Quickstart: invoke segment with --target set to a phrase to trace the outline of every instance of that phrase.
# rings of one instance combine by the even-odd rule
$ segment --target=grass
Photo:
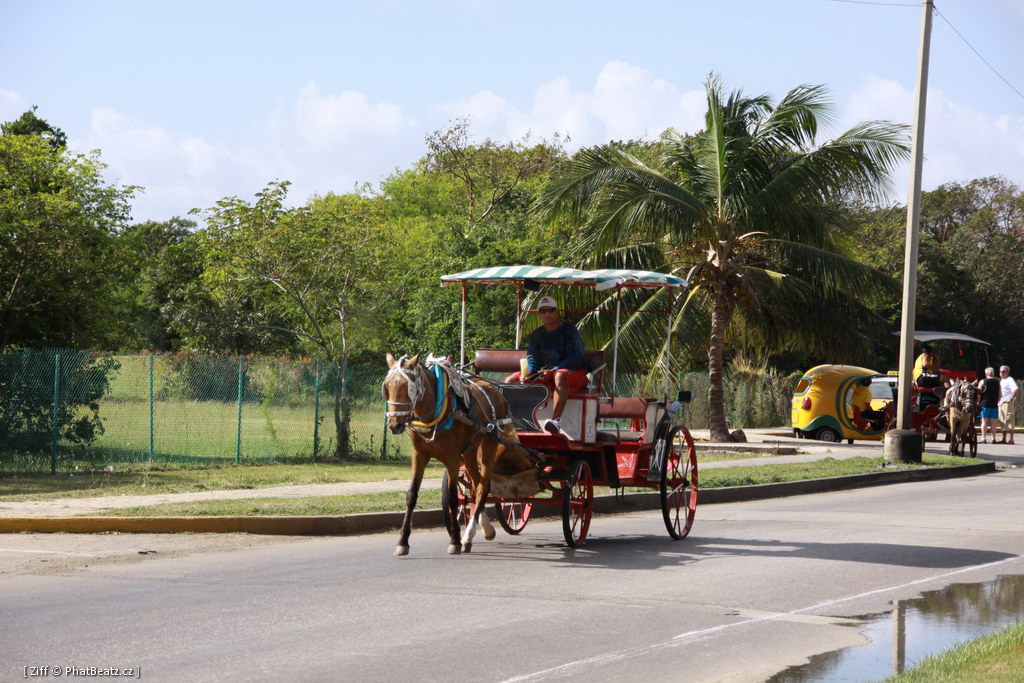
[[[411,474],[409,462],[356,460],[347,462],[285,465],[279,464],[248,464],[196,469],[180,467],[117,471],[98,470],[54,475],[33,473],[0,475],[0,501],[38,500],[118,495],[140,495],[234,489],[252,489],[283,485],[346,482],[362,482],[400,479],[407,480]],[[444,468],[432,461],[425,476],[440,477]]]
[[[1024,682],[1024,668],[1020,665],[1024,658],[1024,622],[1020,622],[1001,631],[955,647],[944,652],[924,659],[915,667],[887,680],[892,683],[944,682],[957,683],[964,681],[1008,682]]]
[[[269,498],[175,503],[119,509],[102,515],[129,516],[224,516],[291,515],[333,516],[363,512],[399,511],[404,509],[404,491],[387,493],[299,498]],[[845,460],[826,459],[810,463],[786,464],[706,470],[700,477],[701,488],[710,488],[791,481],[880,471],[884,459],[859,457]],[[925,454],[924,463],[917,468],[970,464],[977,460]],[[440,508],[440,493],[436,490],[423,490],[420,495],[418,508]],[[609,489],[595,488],[595,494],[607,493]]]
[[[218,401],[154,401],[154,425],[153,432],[154,462],[163,464],[200,461],[212,464],[234,462],[239,420],[237,403]],[[315,410],[311,399],[307,405],[267,405],[257,402],[246,402],[242,405],[240,454],[243,459],[275,460],[313,457]],[[141,400],[105,400],[99,411],[105,431],[86,448],[58,442],[59,469],[68,470],[77,461],[119,464],[147,462],[149,454],[149,403]],[[380,457],[384,428],[383,410],[378,406],[353,407],[350,414],[351,444],[355,452]],[[0,471],[50,471],[50,451],[37,456],[25,455],[0,449]],[[327,396],[320,404],[319,450],[321,455],[331,455],[336,442],[333,415],[333,399]],[[411,449],[408,437],[387,434],[387,454],[391,457],[410,457]]]

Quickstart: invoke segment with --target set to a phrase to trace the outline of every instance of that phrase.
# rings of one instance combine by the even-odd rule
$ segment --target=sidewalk
[[[0,517],[64,517],[91,514],[123,508],[181,502],[279,497],[288,498],[347,495],[406,490],[410,481],[406,479],[375,482],[290,485],[256,489],[239,489],[169,494],[50,499],[41,501],[0,501]],[[881,442],[862,442],[834,444],[792,438],[790,430],[780,429],[745,429],[749,447],[780,450],[785,453],[795,448],[800,452],[790,455],[767,455],[743,459],[701,463],[702,470],[726,467],[810,462],[827,458],[880,457],[882,449]],[[1007,467],[1024,466],[1024,439],[1020,445],[979,445],[979,460],[990,460]],[[728,451],[743,450],[744,444],[717,444],[707,442],[708,430],[695,430],[692,434],[697,443],[698,451]],[[944,442],[926,444],[926,453],[945,454],[948,447]],[[421,489],[440,489],[441,478],[423,479]]]

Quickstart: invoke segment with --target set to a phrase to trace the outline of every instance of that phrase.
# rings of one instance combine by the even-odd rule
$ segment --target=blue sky
[[[801,83],[827,84],[835,101],[839,130],[865,119],[912,120],[921,11],[915,0],[891,0],[897,6],[814,0],[677,0],[673,2],[494,1],[476,0],[384,2],[95,0],[14,2],[5,3],[0,33],[0,120],[10,120],[35,103],[43,117],[63,129],[76,150],[100,149],[112,180],[146,187],[134,204],[133,218],[162,220],[231,195],[250,197],[269,180],[293,180],[292,199],[301,203],[312,193],[350,191],[358,181],[374,183],[424,154],[423,136],[458,116],[470,116],[474,133],[499,139],[569,134],[572,148],[630,137],[654,137],[667,126],[696,131],[703,111],[702,84],[708,72],[718,71],[731,86],[778,96]],[[1024,185],[1024,100],[991,72],[939,16],[933,32],[924,188],[996,173]],[[1024,0],[945,0],[936,7],[1006,79],[1024,93]],[[905,169],[896,175],[896,201],[905,202]]]

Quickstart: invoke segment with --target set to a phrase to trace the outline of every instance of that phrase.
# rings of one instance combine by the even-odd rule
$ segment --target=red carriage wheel
[[[457,511],[459,523],[463,527],[467,526],[469,522],[472,504],[472,499],[470,493],[472,490],[467,476],[464,472],[460,470],[457,483]],[[447,511],[449,504],[448,477],[447,470],[442,475],[441,490],[441,502],[442,510]],[[444,514],[445,528],[451,533],[450,523],[447,514]]]
[[[570,477],[564,484],[561,492],[562,503],[563,532],[566,543],[571,547],[577,547],[585,542],[592,514],[593,488],[593,481],[590,468],[587,462],[582,459],[574,463]]]
[[[495,514],[499,523],[504,530],[511,535],[518,535],[525,527],[531,515],[533,503],[507,502],[499,502],[495,504]]]
[[[694,521],[698,492],[698,472],[695,446],[691,436],[685,427],[677,427],[670,435],[670,448],[660,481],[660,497],[664,521],[669,534],[674,539],[678,540],[687,536]]]

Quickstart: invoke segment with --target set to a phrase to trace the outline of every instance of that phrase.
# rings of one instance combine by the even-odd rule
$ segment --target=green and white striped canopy
[[[525,265],[482,268],[441,276],[441,285],[459,283],[492,284],[512,284],[530,280],[549,285],[567,285],[594,286],[598,291],[621,287],[686,287],[686,280],[672,275],[648,271],[619,269],[587,270]]]

